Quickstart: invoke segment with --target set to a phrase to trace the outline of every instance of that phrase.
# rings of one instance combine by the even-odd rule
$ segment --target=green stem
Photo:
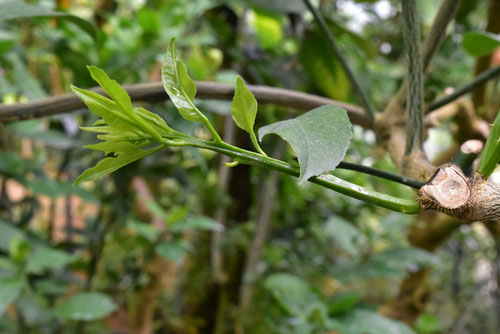
[[[253,131],[251,132],[250,133],[250,137],[253,144],[257,151],[261,154],[267,157],[267,155],[261,148],[256,137],[255,133]]]
[[[410,214],[415,214],[420,212],[421,208],[415,200],[403,199],[374,191],[365,188],[348,182],[329,174],[310,178],[309,181],[351,197],[395,211]],[[299,176],[300,172],[298,167],[288,163],[269,157],[233,146],[223,142],[219,143],[207,141],[192,137],[185,139],[184,145],[206,149],[220,153],[225,155],[240,163],[264,167],[297,177]]]

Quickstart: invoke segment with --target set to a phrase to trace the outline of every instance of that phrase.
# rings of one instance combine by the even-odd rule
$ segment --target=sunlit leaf
[[[338,164],[344,157],[352,134],[351,125],[345,110],[337,106],[328,105],[319,107],[293,119],[282,121],[268,125],[259,129],[259,140],[269,133],[277,134],[289,143],[297,156],[300,168],[300,173],[299,182],[335,169]]]

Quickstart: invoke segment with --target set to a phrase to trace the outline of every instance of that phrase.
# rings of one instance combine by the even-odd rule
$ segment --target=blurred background
[[[391,333],[500,333],[500,296],[497,285],[500,244],[483,224],[457,225],[438,249],[414,248],[407,239],[408,230],[420,226],[419,218],[391,212],[307,183],[299,186],[295,178],[248,166],[221,167],[219,155],[190,148],[164,150],[97,180],[72,187],[72,181],[104,156],[81,146],[97,142],[94,134],[79,131],[79,126],[89,126],[98,118],[85,108],[74,112],[0,124],[0,333],[298,333],[386,334]],[[6,105],[68,93],[70,83],[83,88],[95,87],[85,65],[98,65],[122,85],[159,81],[161,64],[170,37],[177,37],[178,56],[184,60],[193,79],[233,84],[238,73],[250,84],[266,85],[311,93],[350,103],[358,104],[346,76],[301,0],[26,0],[0,0],[0,101]],[[344,54],[378,111],[383,109],[400,84],[406,72],[399,1],[320,0],[312,3],[319,7]],[[488,22],[488,8],[498,0],[464,0],[433,63],[425,88],[427,103],[443,95],[447,87],[458,87],[474,78],[478,46],[463,44],[467,32],[484,30]],[[385,151],[376,145],[374,132],[353,126],[354,136],[344,160],[397,172]],[[429,132],[425,147],[431,159],[445,162],[460,141],[455,119],[439,122]],[[229,124],[231,101],[200,99],[195,102],[224,135],[233,131],[232,142],[243,148],[252,147],[247,134]],[[336,175],[357,184],[406,199],[415,196],[412,188],[351,171],[336,170]],[[186,122],[166,98],[158,103],[136,102],[163,117],[172,128],[200,136],[209,136],[199,123]],[[418,281],[411,315],[395,315],[401,295],[400,285],[410,274],[429,273],[427,281]],[[255,128],[297,115],[297,111],[262,103]],[[498,110],[500,87],[497,80],[490,84],[476,110],[488,120],[490,109]],[[442,1],[417,1],[425,36]],[[294,154],[276,137],[262,142],[265,151],[286,160]]]

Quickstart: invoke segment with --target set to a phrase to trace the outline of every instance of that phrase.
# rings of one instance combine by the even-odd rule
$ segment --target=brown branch
[[[327,104],[337,105],[347,110],[350,119],[352,123],[368,128],[370,124],[369,119],[365,116],[362,108],[320,96],[284,89],[258,85],[249,85],[248,87],[260,103],[266,103],[306,111]],[[71,92],[60,96],[9,105],[0,105],[0,123],[43,117],[56,114],[63,113],[85,108],[84,103]],[[167,100],[168,96],[165,92],[161,82],[154,82],[123,86],[134,101],[158,102]],[[196,97],[201,99],[232,100],[235,86],[213,82],[196,82],[198,90]],[[104,94],[102,88],[92,88],[93,91]]]

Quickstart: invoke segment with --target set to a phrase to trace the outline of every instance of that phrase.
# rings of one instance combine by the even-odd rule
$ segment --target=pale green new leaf
[[[85,103],[90,110],[102,118],[110,127],[125,131],[129,131],[137,129],[137,128],[132,119],[120,111],[114,102],[92,91],[81,89],[72,85],[71,88],[76,95]]]
[[[139,147],[129,142],[123,141],[119,142],[115,142],[105,141],[106,142],[101,142],[96,144],[86,145],[83,147],[100,151],[103,151],[106,155],[112,152],[126,152],[139,150]]]
[[[130,98],[126,90],[121,87],[115,80],[110,79],[106,73],[101,69],[95,66],[87,66],[88,69],[92,77],[104,90],[110,97],[121,109],[125,113],[130,117],[134,114],[132,103]]]
[[[172,38],[164,58],[161,75],[164,87],[171,100],[184,118],[190,121],[202,121],[202,113],[193,105],[193,100],[196,94],[196,86],[192,79],[188,75],[186,67],[182,62],[178,62],[177,59],[175,47],[175,38]]]
[[[94,66],[88,66],[88,69],[92,77],[105,91],[119,108],[133,123],[136,126],[160,142],[162,141],[162,138],[156,130],[147,122],[136,114],[129,95],[126,90],[121,87],[115,80],[110,79],[106,73],[101,69]]]
[[[352,136],[351,124],[348,118],[345,110],[337,106],[329,105],[325,105],[312,110],[296,118],[278,122],[266,126],[259,129],[259,141],[266,135],[272,133],[277,134],[289,143],[297,156],[300,168],[299,182],[335,169],[345,155],[350,140]]]
[[[82,173],[79,177],[74,180],[74,185],[84,182],[92,180],[113,172],[122,167],[126,165],[160,150],[164,146],[159,146],[146,150],[142,150],[128,151],[120,153],[117,157],[109,157],[102,160],[94,167],[88,169]]]
[[[80,129],[83,131],[94,133],[110,133],[112,130],[112,128],[108,126],[97,126],[85,127],[81,126]]]
[[[134,108],[134,110],[138,116],[147,121],[154,129],[160,133],[167,134],[171,132],[171,130],[163,118],[162,118],[157,114],[153,113],[146,109],[141,107],[137,108]]]
[[[491,130],[484,148],[478,168],[478,172],[486,178],[490,176],[498,165],[500,158],[500,113],[497,113],[497,115]]]
[[[237,126],[242,129],[249,133],[253,133],[253,129],[256,116],[257,112],[257,102],[254,96],[248,89],[245,85],[243,79],[239,76],[237,76],[236,87],[232,105],[231,110],[232,117]]]

